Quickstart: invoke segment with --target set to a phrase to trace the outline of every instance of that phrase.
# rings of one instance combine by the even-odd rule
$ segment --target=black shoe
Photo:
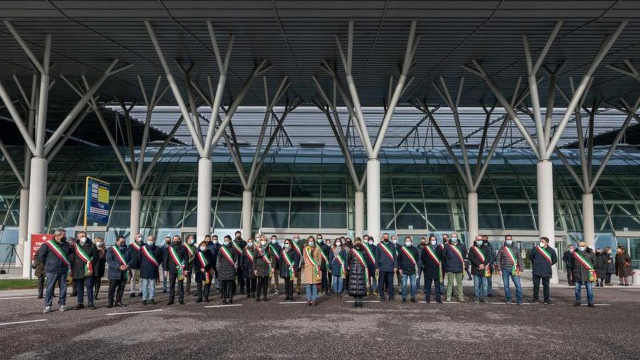
[[[179,302],[179,304],[184,305],[185,303],[186,302],[182,299],[180,299]]]
[[[442,300],[438,300],[436,301],[438,304],[442,304],[443,303]]]
[[[156,300],[152,299],[148,301],[153,305],[155,305],[155,301]]]
[[[109,309],[113,307],[113,303],[112,305],[111,303],[107,305],[106,308],[110,308]]]
[[[589,302],[588,307],[593,308],[596,306],[592,303],[590,303]]]
[[[83,309],[84,307],[84,305],[83,304],[79,304],[74,308],[77,310]]]
[[[406,303],[406,298],[403,298],[402,301],[402,303]]]
[[[430,299],[426,299],[426,303],[430,303],[432,301]]]
[[[164,293],[162,294],[165,294],[169,291],[166,290],[161,291]]]
[[[77,296],[77,293],[76,292],[72,292],[70,296],[73,297]]]
[[[135,293],[131,293],[130,296],[130,298],[132,298],[136,297],[136,294]]]
[[[94,304],[89,304],[88,308],[91,310],[96,310],[96,306],[95,308]]]
[[[226,305],[227,303],[227,299],[225,299],[227,298],[223,299],[223,305]]]
[[[265,298],[264,297],[263,302],[267,302],[268,300],[269,299]]]
[[[579,302],[574,302],[573,306],[581,306],[581,303]]]
[[[250,298],[251,297],[250,293],[247,293],[246,296],[246,298]]]
[[[552,305],[553,303],[549,300],[545,300],[544,303],[544,305]]]
[[[489,298],[493,298],[494,297],[493,294],[489,294],[487,295]]]
[[[539,300],[537,299],[533,299],[531,302],[532,304],[539,303]]]
[[[414,303],[416,302],[416,299],[415,298],[411,298],[411,302]]]
[[[260,300],[260,297],[258,297],[254,300],[257,302],[260,302],[261,298]]]
[[[231,299],[233,298],[229,299],[229,304],[233,304],[233,299]]]
[[[123,302],[118,302],[120,303],[116,303],[115,306],[118,307],[127,307],[127,305],[122,303]]]
[[[196,303],[201,303],[202,302],[202,298],[198,297],[200,298],[197,298]]]
[[[169,306],[174,304],[174,301],[170,301],[166,304]]]
[[[147,301],[145,300],[143,300],[142,303],[142,305],[147,305]]]
[[[37,299],[42,299],[45,297],[42,295],[38,295]]]

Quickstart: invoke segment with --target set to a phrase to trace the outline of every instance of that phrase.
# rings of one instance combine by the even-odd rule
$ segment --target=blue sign
[[[85,227],[89,224],[99,223],[100,224],[105,224],[108,222],[110,209],[109,200],[110,187],[109,183],[90,177],[86,177],[86,192],[85,197],[86,201],[85,210]]]

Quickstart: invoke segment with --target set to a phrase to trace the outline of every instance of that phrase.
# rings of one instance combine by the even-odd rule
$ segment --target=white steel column
[[[468,225],[467,223],[469,234],[469,240],[466,242],[470,244],[470,241],[474,240],[478,234],[479,230],[478,229],[478,196],[476,192],[469,192],[468,195]]]
[[[355,236],[362,238],[364,234],[364,210],[365,205],[364,196],[364,192],[361,190],[356,190],[355,193]]]
[[[583,226],[583,240],[588,244],[586,245],[593,248],[595,245],[595,231],[594,210],[593,193],[584,193],[582,196],[582,204]]]
[[[30,190],[28,208],[29,206],[28,219],[29,217],[27,236],[24,242],[23,269],[23,277],[30,277],[31,273],[31,235],[45,232],[45,213],[48,163],[46,159],[41,157],[33,157],[31,161]],[[25,215],[21,214],[21,217]]]
[[[212,163],[210,158],[201,157],[198,162],[198,173],[197,222],[197,239],[201,240],[206,235],[210,234],[211,228],[211,206],[212,200],[211,196],[212,176]]]
[[[367,233],[369,236],[373,236],[376,242],[380,240],[380,163],[378,159],[369,159],[367,163]]]
[[[547,159],[545,160],[540,160],[537,165],[537,188],[538,210],[538,228],[540,237],[548,237],[550,246],[555,249],[555,233],[553,183],[553,169],[551,161]],[[558,284],[557,266],[553,266],[551,283]]]
[[[141,189],[131,189],[130,212],[130,235],[133,237],[135,234],[140,233],[140,220],[142,199],[141,198]]]
[[[252,232],[252,216],[253,212],[252,191],[244,189],[243,193],[242,210],[242,235],[245,240],[251,238]]]
[[[18,233],[19,240],[17,250],[17,252],[24,261],[23,254],[26,254],[25,249],[25,245],[27,240],[28,234],[28,215],[27,217],[29,206],[29,194],[30,190],[27,188],[21,188],[20,193],[20,198],[19,227],[19,235]],[[18,261],[16,260],[16,266]]]

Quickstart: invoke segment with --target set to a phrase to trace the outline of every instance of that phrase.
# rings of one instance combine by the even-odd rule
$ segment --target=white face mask
[[[81,244],[84,244],[85,243],[87,238],[86,237],[82,237],[79,239]]]
[[[202,251],[206,251],[206,247],[205,246],[201,246],[200,249]]]
[[[406,242],[405,245],[406,246],[408,247],[413,246],[412,242]]]
[[[341,242],[339,240],[337,243],[336,241],[336,246],[341,246]]]
[[[293,237],[295,238],[293,240],[297,242],[297,241],[301,240],[297,237]]]
[[[193,245],[195,241],[194,239],[189,239],[188,242],[188,244]]]
[[[539,246],[543,248],[547,245],[543,242],[540,242]]]
[[[266,240],[263,240],[259,243],[264,246],[265,245],[267,244]]]
[[[271,239],[271,243],[275,244],[277,241],[276,239]]]
[[[431,243],[430,244],[433,246],[435,246],[437,243],[437,241],[433,240],[429,242]]]
[[[395,243],[396,245],[397,241],[396,239],[392,239],[391,241],[394,245]]]
[[[290,247],[290,244],[288,243],[283,245],[285,246],[284,247],[287,249],[291,248]]]
[[[97,242],[96,245],[96,246],[100,247],[104,245],[105,244],[101,242]]]
[[[253,242],[248,242],[247,245],[249,248],[253,248],[254,244]]]
[[[154,241],[150,240],[148,240],[147,243],[149,246],[153,246],[154,245]]]
[[[314,242],[313,241],[309,241],[308,244],[308,246],[314,246]]]
[[[218,239],[212,239],[212,243],[217,244],[218,243]]]

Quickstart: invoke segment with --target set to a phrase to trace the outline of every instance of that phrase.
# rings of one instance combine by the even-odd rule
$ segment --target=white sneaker
[[[66,306],[64,305],[60,305],[59,310],[63,312],[64,311],[66,311]]]
[[[51,312],[51,308],[50,306],[46,306],[44,309],[43,313],[46,313],[44,314]]]

